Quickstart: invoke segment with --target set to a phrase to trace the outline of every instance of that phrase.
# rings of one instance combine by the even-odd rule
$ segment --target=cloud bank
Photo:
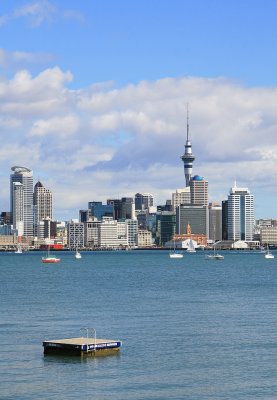
[[[55,66],[33,77],[28,70],[20,70],[10,79],[0,79],[0,124],[1,138],[0,161],[1,170],[0,179],[1,187],[0,194],[1,210],[9,210],[9,177],[11,165],[26,165],[34,170],[34,179],[38,178],[53,192],[56,218],[76,218],[79,208],[87,208],[87,201],[133,196],[137,191],[153,193],[157,203],[164,203],[177,188],[184,187],[183,165],[180,157],[183,153],[186,136],[186,104],[190,104],[190,132],[195,158],[193,171],[209,179],[210,200],[221,200],[225,198],[235,178],[239,185],[248,187],[253,192],[275,196],[277,184],[277,141],[276,137],[277,123],[276,105],[277,101],[277,88],[248,88],[223,78],[211,79],[196,77],[166,78],[151,82],[143,81],[137,84],[118,88],[110,83],[98,84],[76,90],[69,89],[69,85],[74,79],[72,73]]]

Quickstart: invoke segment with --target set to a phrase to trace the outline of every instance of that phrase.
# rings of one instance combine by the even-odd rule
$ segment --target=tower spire
[[[184,164],[184,171],[186,182],[186,187],[188,187],[192,174],[192,170],[193,162],[195,159],[195,157],[192,152],[192,146],[189,137],[189,106],[187,102],[187,135],[185,147],[185,151],[183,155],[181,158]]]
[[[189,105],[187,102],[187,142],[189,139]]]

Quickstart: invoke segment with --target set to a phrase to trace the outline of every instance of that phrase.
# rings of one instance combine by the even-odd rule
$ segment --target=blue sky
[[[205,176],[209,181],[211,200],[223,200],[236,178],[238,186],[247,186],[255,196],[256,218],[265,217],[277,218],[276,208],[277,168],[275,164],[277,145],[276,133],[277,123],[276,107],[277,101],[277,2],[272,0],[257,1],[243,0],[147,0],[56,1],[52,0],[17,1],[2,1],[0,8],[0,129],[3,144],[0,153],[1,173],[0,206],[2,210],[9,209],[9,175],[11,165],[26,165],[34,170],[35,179],[39,177],[46,186],[53,191],[57,218],[75,218],[79,209],[86,207],[88,201],[133,195],[137,192],[153,192],[157,203],[164,203],[176,189],[184,186],[183,168],[180,157],[184,151],[186,104],[190,103],[190,129],[195,156],[194,172]]]

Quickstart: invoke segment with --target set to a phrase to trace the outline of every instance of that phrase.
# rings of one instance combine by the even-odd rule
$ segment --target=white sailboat
[[[215,248],[215,243],[214,245],[213,254],[210,254],[205,257],[208,259],[223,260],[224,258],[224,256],[218,253],[216,253]]]
[[[268,245],[267,246],[267,251],[266,249],[265,259],[274,259],[274,255],[270,252]]]
[[[190,240],[188,244],[187,250],[186,251],[190,253],[194,253],[196,252],[193,242],[192,238],[190,238]]]
[[[176,259],[179,258],[177,259],[183,258],[183,254],[179,252],[176,251],[176,247],[175,238],[174,241],[174,246],[173,251],[169,253],[169,257],[172,258]]]
[[[17,247],[17,250],[13,253],[18,254],[22,254],[22,249],[20,243]]]
[[[77,250],[79,249],[76,249],[75,258],[77,259],[81,259],[82,257],[81,253]]]

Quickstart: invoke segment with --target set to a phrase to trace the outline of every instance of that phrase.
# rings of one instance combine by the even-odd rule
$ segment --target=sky
[[[88,201],[104,201],[147,192],[153,194],[155,204],[164,204],[176,190],[185,186],[183,164],[180,157],[183,153],[186,136],[186,110],[189,103],[189,124],[193,152],[196,158],[193,167],[193,174],[199,174],[209,181],[209,201],[224,201],[235,181],[238,187],[248,187],[255,200],[255,218],[277,218],[277,24],[277,0],[271,0],[94,0],[12,0],[2,0],[0,8],[0,211],[9,211],[9,179],[12,165],[27,166],[33,170],[35,184],[38,179],[53,192],[55,219],[78,218],[78,210],[87,208]]]

